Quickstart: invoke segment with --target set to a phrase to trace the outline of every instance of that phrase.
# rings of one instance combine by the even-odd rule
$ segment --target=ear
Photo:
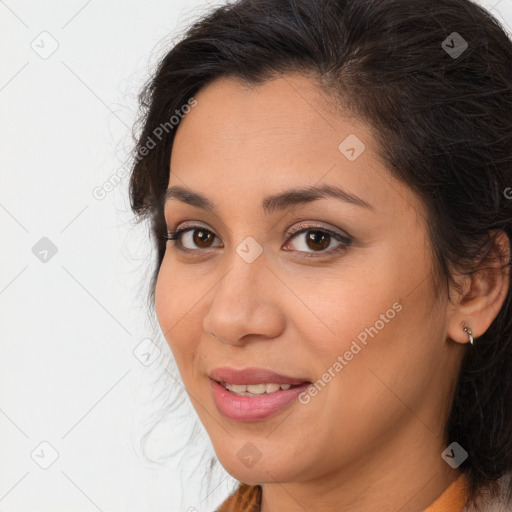
[[[509,289],[509,275],[510,247],[509,238],[503,230],[494,230],[490,233],[491,243],[489,250],[484,256],[474,273],[454,276],[457,285],[450,284],[450,296],[451,300],[450,315],[448,322],[448,336],[457,343],[469,343],[469,336],[463,329],[466,324],[471,329],[474,340],[485,333],[498,314],[504,303]]]

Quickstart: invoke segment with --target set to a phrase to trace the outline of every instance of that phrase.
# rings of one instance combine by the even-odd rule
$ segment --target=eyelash
[[[301,229],[286,233],[287,238],[295,237],[303,233],[312,232],[316,232],[331,236],[333,238],[341,244],[338,247],[327,251],[294,251],[301,253],[303,257],[309,258],[311,257],[315,258],[333,255],[343,251],[352,244],[352,238],[345,236],[323,227],[310,225],[308,226],[299,223],[299,226],[305,226]],[[184,233],[189,231],[202,230],[217,237],[213,232],[200,225],[191,225],[173,232],[170,232],[163,238],[167,241],[177,241],[181,243],[181,238]],[[210,249],[191,249],[180,247],[178,243],[175,247],[179,250],[185,252],[207,251]]]

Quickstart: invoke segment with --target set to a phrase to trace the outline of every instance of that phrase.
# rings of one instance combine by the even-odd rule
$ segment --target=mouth
[[[264,368],[251,367],[243,369],[238,369],[227,367],[220,367],[211,371],[207,376],[220,384],[227,384],[232,387],[235,386],[246,386],[244,387],[259,386],[249,390],[243,389],[234,390],[237,392],[249,392],[257,394],[261,394],[267,392],[276,392],[275,385],[295,386],[310,383],[309,379],[281,374]],[[266,390],[269,385],[269,391]]]
[[[219,412],[228,419],[245,422],[251,422],[264,420],[281,412],[296,402],[300,394],[306,391],[311,381],[305,378],[294,377],[281,374],[261,368],[248,368],[241,370],[226,367],[214,369],[208,376],[211,384],[213,399]]]

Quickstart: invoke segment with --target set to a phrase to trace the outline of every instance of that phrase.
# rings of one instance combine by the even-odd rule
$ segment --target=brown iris
[[[209,231],[200,229],[195,229],[193,235],[193,242],[199,247],[209,247],[208,242],[213,240],[215,235]]]
[[[316,250],[320,250],[324,249],[329,246],[330,239],[330,235],[326,233],[319,231],[308,231],[307,242],[309,248]]]

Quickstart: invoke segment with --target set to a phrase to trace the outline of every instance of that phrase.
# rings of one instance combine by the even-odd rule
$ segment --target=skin
[[[262,512],[290,511],[366,511],[395,512],[421,511],[434,501],[460,473],[440,457],[449,442],[444,430],[461,361],[469,341],[460,324],[467,321],[476,337],[485,332],[502,305],[509,276],[488,272],[473,278],[457,276],[464,293],[452,295],[452,301],[434,285],[432,254],[427,234],[426,212],[420,198],[404,184],[394,179],[379,156],[371,127],[333,105],[310,78],[289,74],[252,88],[231,77],[217,80],[197,93],[197,104],[178,127],[171,158],[169,187],[182,186],[206,196],[217,205],[214,214],[173,198],[164,207],[169,231],[197,223],[212,233],[212,239],[203,246],[194,244],[193,230],[183,235],[182,244],[192,252],[180,250],[180,242],[169,241],[156,285],[156,312],[163,332],[175,358],[187,392],[224,468],[239,481],[263,485]],[[228,420],[216,409],[207,375],[214,367],[262,367],[315,382],[344,354],[360,333],[374,324],[397,302],[403,307],[306,406],[296,402],[271,418],[251,423]],[[371,204],[372,210],[334,198],[325,198],[266,215],[259,205],[265,197],[291,188],[323,184],[339,186]],[[336,254],[322,255],[341,245],[333,236],[326,250],[307,243],[306,233],[286,237],[288,227],[299,231],[304,227],[329,229],[352,236],[352,243]],[[350,134],[356,134],[367,148],[355,161],[349,161],[337,147]],[[252,264],[240,257],[235,248],[250,235],[264,250]],[[249,469],[236,454],[249,441],[261,452],[261,459]]]

